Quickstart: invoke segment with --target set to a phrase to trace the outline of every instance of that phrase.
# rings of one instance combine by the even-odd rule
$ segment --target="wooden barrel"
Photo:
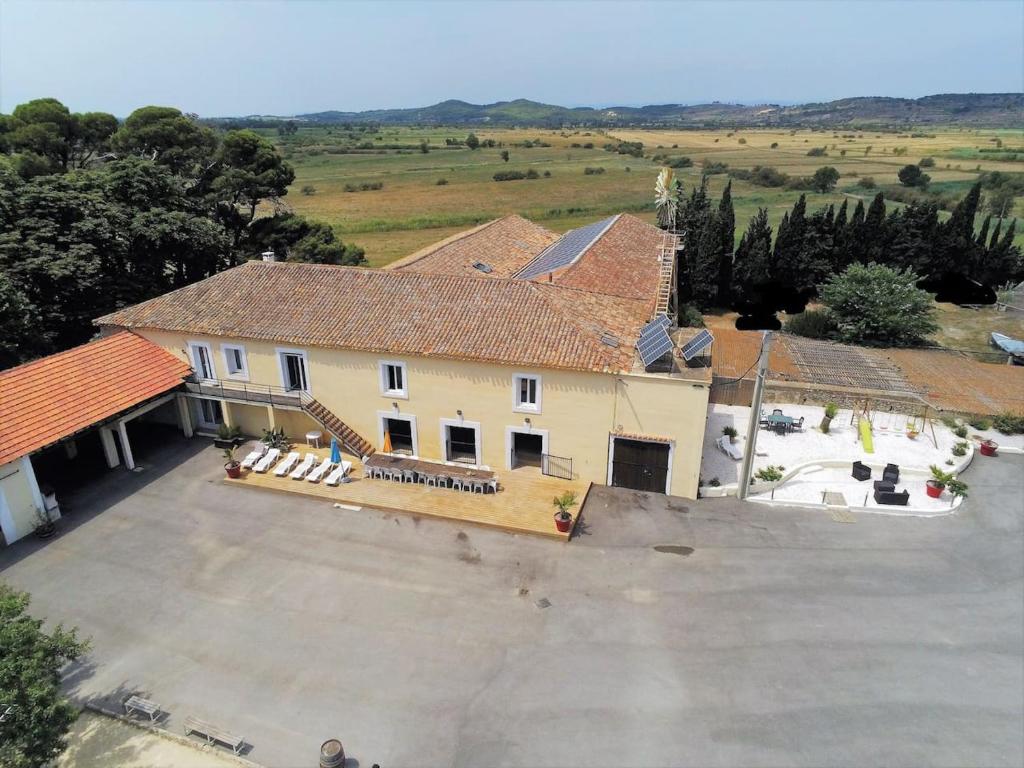
[[[342,743],[336,739],[331,739],[324,742],[321,747],[320,754],[320,768],[343,768],[345,761],[345,756]]]

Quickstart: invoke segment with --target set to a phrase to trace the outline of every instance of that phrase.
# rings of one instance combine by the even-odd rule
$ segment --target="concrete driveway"
[[[88,661],[69,671],[67,689],[78,698],[117,700],[130,692],[145,691],[169,712],[168,727],[180,733],[183,718],[194,714],[247,738],[250,759],[272,766],[315,766],[321,741],[337,736],[360,766],[535,766],[1020,765],[1024,759],[1024,538],[1024,459],[978,459],[965,476],[972,493],[960,514],[932,520],[858,515],[855,523],[839,523],[823,512],[766,508],[723,499],[694,502],[595,488],[578,538],[569,544],[363,510],[221,485],[220,453],[195,441],[171,443],[143,473],[110,475],[76,500],[60,537],[45,544],[26,540],[0,553],[0,577],[33,594],[35,613],[78,626],[95,644]]]

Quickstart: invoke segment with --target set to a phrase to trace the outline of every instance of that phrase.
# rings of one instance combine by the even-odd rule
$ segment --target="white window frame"
[[[236,380],[249,381],[249,371],[247,361],[247,355],[245,347],[240,344],[221,343],[221,347],[225,368],[225,373],[228,378]],[[231,368],[231,361],[229,355],[229,351],[238,351],[241,362],[241,367],[240,371],[232,373]]]
[[[284,360],[284,355],[288,354],[300,356],[302,358],[306,381],[306,386],[304,390],[307,394],[311,394],[311,379],[309,362],[307,352],[301,349],[287,348],[275,348],[275,355],[277,359],[281,384],[282,388],[288,389],[288,382],[286,366]]]
[[[450,426],[473,429],[475,432],[475,447],[476,451],[475,462],[472,466],[479,467],[483,465],[482,454],[482,428],[479,422],[468,421],[461,419],[454,419],[442,418],[440,421],[440,447],[443,454],[441,458],[447,465],[462,466],[466,466],[466,462],[449,461],[447,454],[446,445],[448,436],[446,428]]]
[[[386,360],[381,360],[379,363],[379,382],[381,395],[385,397],[409,400],[409,387],[407,367],[406,363],[400,361]],[[400,390],[392,390],[388,388],[388,366],[394,366],[400,369],[402,378],[403,388]]]
[[[411,435],[413,446],[413,458],[419,458],[419,446],[417,424],[416,416],[403,414],[392,411],[377,411],[378,421],[378,444],[383,449],[386,418],[387,419],[399,420],[409,422],[411,426]]]
[[[538,429],[531,426],[507,426],[505,432],[505,469],[510,471],[514,469],[512,465],[512,454],[514,435],[517,433],[522,434],[539,435],[542,440],[542,454],[548,454],[549,432],[545,429]]]
[[[189,360],[198,378],[203,381],[215,381],[218,379],[211,343],[202,341],[188,340],[186,342]],[[212,376],[208,378],[200,375],[200,368],[199,363],[194,352],[194,347],[199,347],[204,348],[210,365]]]
[[[532,414],[540,414],[542,411],[542,378],[539,374],[517,373],[513,377],[513,412]],[[533,379],[536,383],[536,404],[521,404],[519,398],[520,382],[525,379]]]

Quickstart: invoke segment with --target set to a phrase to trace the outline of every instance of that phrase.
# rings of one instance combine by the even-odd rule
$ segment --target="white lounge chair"
[[[716,442],[720,450],[734,460],[741,460],[743,456],[743,451],[739,446],[731,442],[728,436],[722,435]]]
[[[318,457],[312,453],[307,453],[302,462],[290,474],[291,479],[296,480],[301,480],[305,478],[308,473],[312,470],[315,465]]]
[[[252,469],[257,462],[264,456],[267,451],[267,446],[262,443],[257,443],[255,448],[248,454],[246,456],[241,463],[241,467],[245,469]]]
[[[309,482],[316,483],[320,481],[330,470],[334,465],[329,458],[325,458],[322,462],[311,471],[306,478]]]
[[[352,463],[348,461],[342,461],[325,479],[325,484],[331,486],[337,486],[352,468]]]
[[[300,459],[300,453],[292,451],[277,465],[274,471],[274,474],[279,477],[283,477],[290,473],[298,463]]]
[[[281,450],[277,448],[270,448],[256,463],[254,466],[254,471],[258,473],[266,473],[274,463],[281,455]]]

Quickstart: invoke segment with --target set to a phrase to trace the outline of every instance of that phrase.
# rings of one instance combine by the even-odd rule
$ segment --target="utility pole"
[[[749,490],[752,468],[760,422],[760,414],[763,398],[763,391],[768,367],[772,335],[770,331],[766,331],[763,338],[758,369],[755,381],[748,428],[746,444],[742,461],[737,496],[741,500],[747,497]]]

